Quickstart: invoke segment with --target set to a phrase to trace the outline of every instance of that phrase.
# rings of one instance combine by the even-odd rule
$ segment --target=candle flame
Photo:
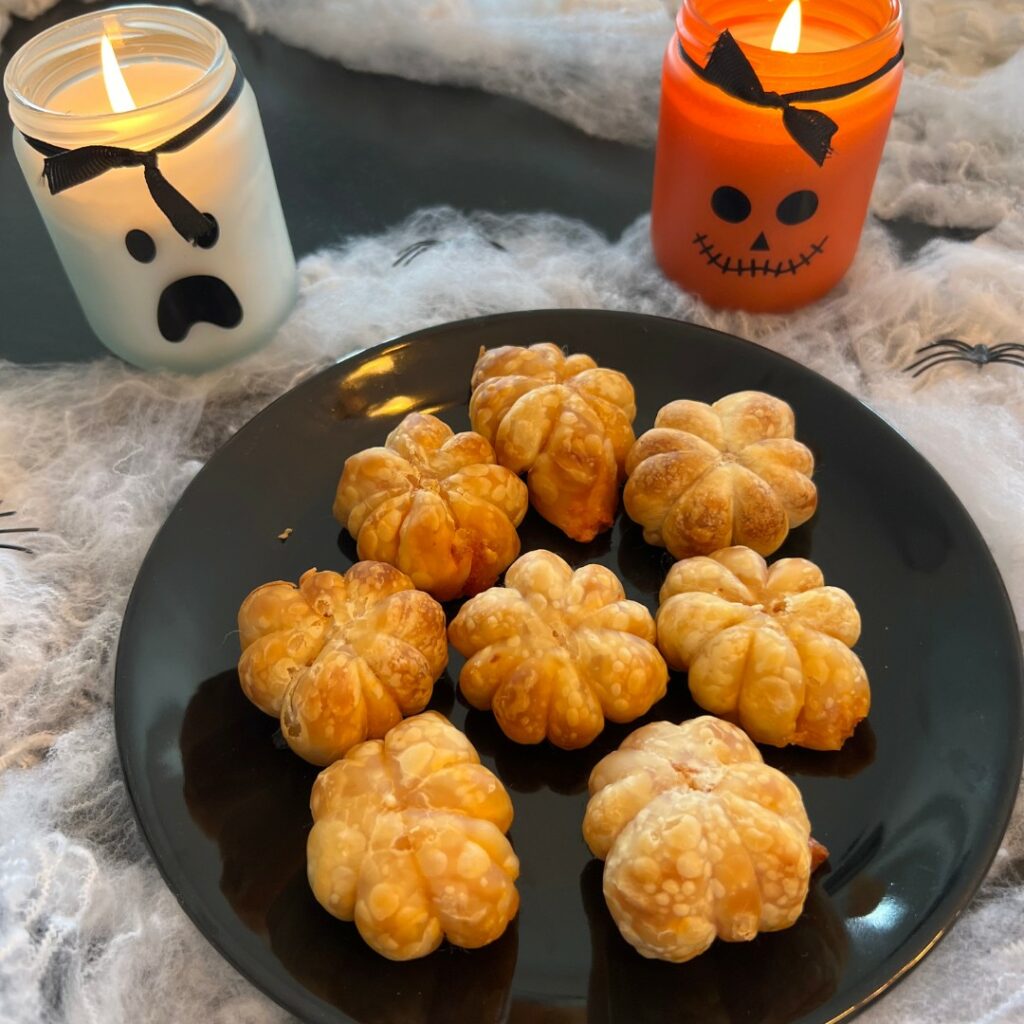
[[[127,85],[108,35],[104,34],[101,40],[101,61],[104,84],[111,107],[114,112],[121,113],[136,109],[136,104]]]
[[[800,0],[792,0],[780,20],[771,44],[771,50],[792,53],[796,53],[799,48],[802,25],[802,13]]]

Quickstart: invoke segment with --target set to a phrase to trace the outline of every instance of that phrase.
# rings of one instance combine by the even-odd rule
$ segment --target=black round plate
[[[835,1020],[871,1000],[920,959],[950,925],[984,877],[1007,821],[1021,768],[1021,659],[1014,619],[996,568],[974,524],[941,478],[899,435],[847,393],[798,364],[748,342],[676,321],[598,311],[542,311],[494,316],[432,328],[344,360],[286,394],[240,431],[197,476],[170,515],[143,564],[124,618],[116,671],[116,733],[129,790],[156,862],[187,912],[215,946],[262,990],[305,1020],[401,1024],[451,1022],[774,1022]],[[354,545],[330,516],[335,484],[346,456],[377,443],[410,410],[436,412],[457,429],[467,429],[468,381],[479,347],[553,340],[628,373],[638,395],[637,433],[649,427],[659,406],[681,396],[709,401],[741,389],[765,389],[794,405],[800,435],[818,457],[819,512],[778,554],[809,556],[859,603],[865,629],[857,649],[873,683],[872,715],[839,753],[765,749],[766,759],[796,780],[830,861],[815,877],[805,913],[793,928],[743,944],[720,944],[685,966],[646,961],[621,940],[602,901],[600,864],[591,859],[580,835],[589,769],[634,727],[609,726],[589,749],[571,753],[510,743],[487,714],[468,710],[454,690],[461,660],[456,653],[431,702],[467,733],[510,790],[517,814],[510,834],[522,863],[520,915],[500,941],[478,952],[443,948],[422,961],[396,965],[369,952],[351,924],[335,921],[315,903],[304,880],[308,795],[317,771],[280,746],[276,722],[247,703],[237,684],[236,608],[252,587],[272,579],[294,580],[310,566],[343,570],[355,559]],[[653,609],[670,558],[643,542],[639,529],[621,514],[613,529],[588,545],[575,544],[530,512],[521,531],[524,550],[549,547],[576,565],[597,561],[619,573],[629,595]],[[696,713],[681,677],[645,720],[680,720]]]

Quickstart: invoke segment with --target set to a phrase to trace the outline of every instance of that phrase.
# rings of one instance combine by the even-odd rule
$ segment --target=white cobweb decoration
[[[1014,367],[950,364],[915,381],[901,372],[919,346],[940,336],[987,343],[1021,339],[1024,322],[1024,118],[1018,100],[1024,73],[1024,31],[1019,3],[920,2],[912,7],[911,66],[873,201],[877,214],[912,216],[934,224],[987,229],[974,242],[934,241],[912,260],[901,259],[884,227],[870,220],[852,272],[827,300],[785,318],[711,311],[663,280],[652,260],[645,218],[613,242],[578,222],[546,215],[469,216],[447,209],[424,211],[394,229],[304,259],[300,303],[272,346],[244,362],[197,379],[136,371],[112,360],[34,370],[0,363],[0,499],[43,532],[30,538],[36,555],[0,554],[0,1021],[52,1024],[179,1021],[270,1022],[287,1018],[216,955],[188,922],[147,856],[130,812],[116,761],[111,713],[113,656],[124,603],[145,549],[178,495],[213,450],[272,398],[338,356],[427,325],[485,313],[547,306],[625,309],[689,319],[748,337],[800,360],[862,397],[895,424],[943,473],[978,522],[1003,572],[1019,617],[1024,611],[1024,373]],[[671,22],[663,4],[638,0],[523,0],[515,4],[475,0],[291,3],[249,0],[245,10],[256,25],[361,66],[435,80],[470,82],[523,97],[594,131],[622,138],[651,137],[660,53]],[[1024,1020],[1024,831],[1019,807],[988,882],[956,928],[911,976],[864,1016],[874,1022]],[[426,237],[442,241],[405,267],[391,266],[400,250]],[[544,60],[523,60],[532,47]]]

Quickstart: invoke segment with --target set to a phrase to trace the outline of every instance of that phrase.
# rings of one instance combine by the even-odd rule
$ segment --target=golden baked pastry
[[[612,525],[618,505],[619,486],[624,476],[624,459],[634,440],[632,425],[636,412],[633,387],[623,373],[600,367],[586,354],[565,355],[555,344],[541,343],[525,347],[507,346],[481,351],[473,373],[470,415],[473,428],[493,444],[499,463],[516,473],[526,472],[531,502],[538,513],[576,540],[585,542]]]
[[[244,694],[266,713],[280,717],[283,736],[294,752],[314,764],[327,765],[364,739],[380,737],[405,716],[421,711],[430,699],[434,684],[448,663],[444,611],[432,597],[415,589],[409,577],[384,562],[365,561],[354,564],[345,574],[311,569],[303,574],[298,585],[280,581],[264,584],[248,594],[238,614],[242,654],[237,668]]]
[[[821,569],[805,559],[780,559],[769,568],[762,557],[747,547],[730,547],[706,557],[696,557],[677,562],[671,569],[662,588],[657,622],[659,647],[671,667],[688,671],[690,692],[701,708],[738,723],[755,741],[780,746],[795,744],[819,750],[838,750],[870,709],[870,688],[863,665],[851,649],[860,636],[861,620],[852,598],[842,589],[825,585]]]
[[[807,895],[812,864],[810,827],[799,790],[784,774],[764,764],[756,747],[738,727],[706,715],[677,725],[662,721],[641,727],[595,766],[589,781],[590,794],[582,833],[592,853],[604,861],[603,892],[612,916],[623,937],[644,956],[681,963],[703,953],[715,939],[746,942],[762,931],[777,931],[791,926],[799,917]]]
[[[668,673],[664,660],[654,645],[656,633],[653,618],[644,606],[626,599],[621,583],[609,569],[591,564],[574,571],[565,561],[549,551],[537,550],[522,556],[507,570],[504,587],[493,588],[467,602],[450,625],[449,640],[467,658],[458,683],[467,701],[478,710],[492,709],[503,732],[516,743],[537,743],[546,738],[563,750],[585,747],[603,730],[605,718],[619,723],[634,721],[665,694]]]
[[[794,439],[795,419],[790,405],[762,392],[747,391],[728,395],[711,405],[689,400],[672,401],[658,412],[654,428],[643,434],[632,447],[625,462],[629,478],[623,495],[626,512],[643,527],[647,542],[665,547],[677,558],[705,554],[733,544],[746,545],[764,556],[780,548],[790,529],[810,520],[817,506],[817,490],[810,479],[815,463],[810,449]]]
[[[500,780],[481,764],[472,743],[440,714],[429,712],[405,720],[379,739],[360,744],[317,776],[310,801],[314,824],[307,841],[307,875],[316,900],[335,917],[355,923],[362,937],[375,951],[393,960],[406,960],[429,955],[445,938],[460,947],[477,948],[498,939],[518,910],[518,860],[505,834],[513,819],[513,806]]]
[[[412,412],[388,435],[384,447],[370,448],[347,458],[336,493],[332,512],[356,540],[359,558],[386,561],[410,576],[416,586],[442,601],[476,593],[491,585],[520,552],[517,528],[529,506],[527,488],[514,473],[496,463],[493,448],[483,436],[468,432],[456,434],[435,416]]]

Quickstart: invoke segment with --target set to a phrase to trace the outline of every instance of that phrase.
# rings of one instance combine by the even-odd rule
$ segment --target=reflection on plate
[[[340,925],[317,904],[309,889],[304,869],[294,875],[268,911],[267,920],[270,945],[293,976],[318,996],[336,1006],[356,1020],[370,1024],[498,1024],[506,1019],[511,985],[517,958],[518,936],[515,920],[497,941],[478,950],[462,950],[446,945],[426,958],[398,963],[378,955],[363,942],[353,925]]]

